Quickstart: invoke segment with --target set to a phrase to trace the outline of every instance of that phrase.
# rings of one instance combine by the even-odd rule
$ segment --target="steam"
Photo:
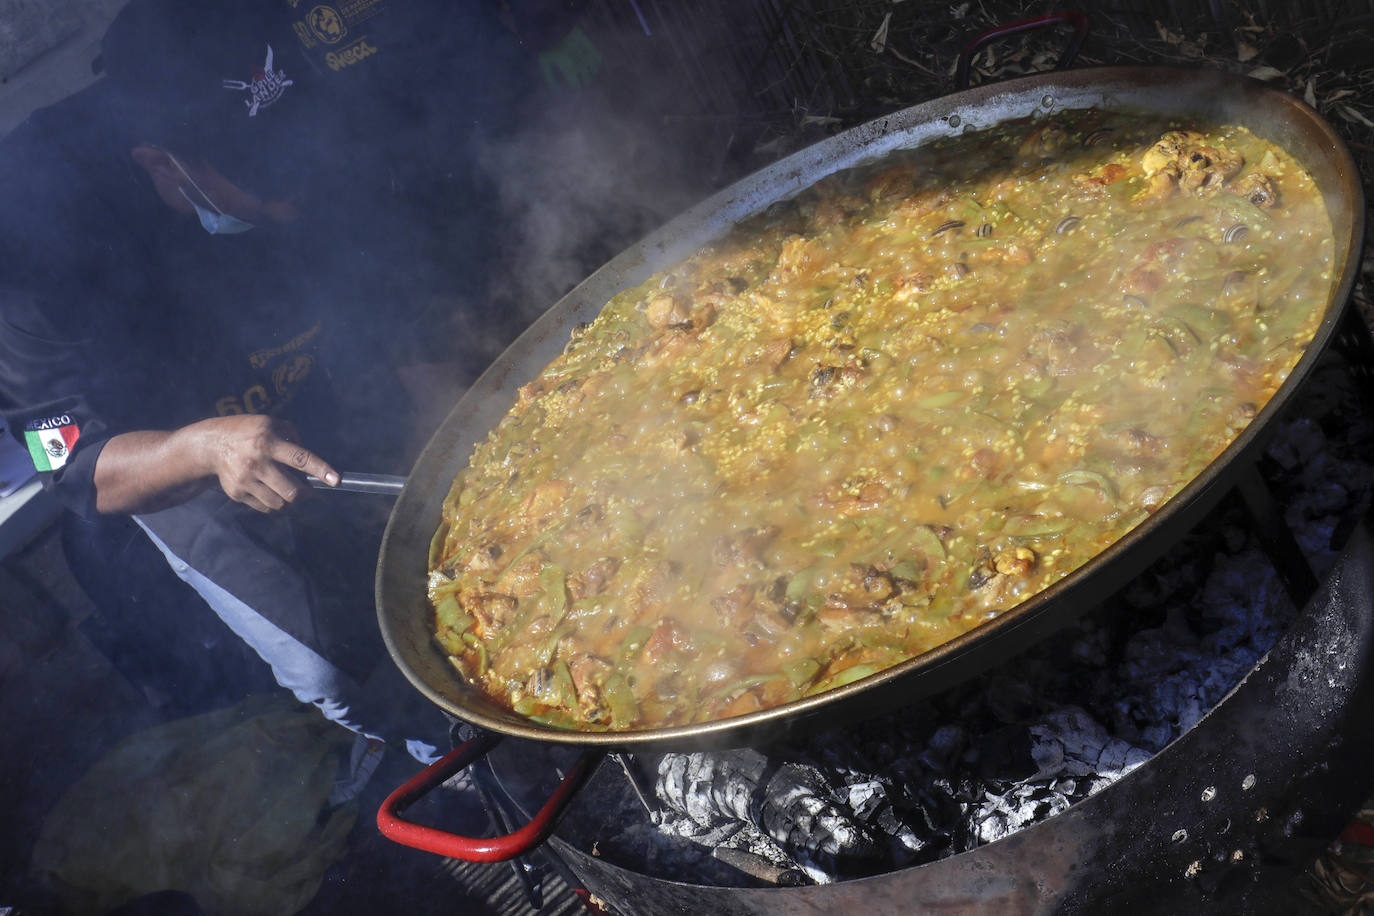
[[[555,97],[550,105],[533,112],[516,135],[484,144],[477,154],[478,168],[493,181],[500,212],[498,270],[492,271],[491,302],[527,325],[593,270],[701,197],[708,191],[711,150],[685,135],[684,123],[643,111],[627,113],[605,90]],[[642,106],[653,106],[646,98],[670,98],[675,88],[666,82],[656,86],[640,87]]]

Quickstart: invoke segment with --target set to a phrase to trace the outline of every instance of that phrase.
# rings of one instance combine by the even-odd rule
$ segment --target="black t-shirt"
[[[169,210],[128,152],[149,138],[134,133],[121,94],[102,82],[34,115],[0,143],[0,408],[16,435],[29,442],[46,482],[68,507],[93,514],[92,472],[103,441],[126,430],[174,428],[204,417],[243,412],[276,414],[297,423],[303,443],[340,468],[391,472],[408,436],[410,407],[388,366],[402,357],[439,360],[454,350],[433,313],[423,312],[434,289],[479,310],[497,215],[495,180],[474,161],[479,141],[519,122],[519,104],[531,84],[534,62],[497,20],[494,3],[451,3],[446,0],[350,0],[319,5],[279,0],[283,26],[297,36],[298,48],[280,48],[274,63],[292,77],[312,66],[327,87],[296,136],[315,138],[314,148],[269,150],[316,163],[304,218],[288,226],[264,226],[240,235],[209,236],[194,219]]]
[[[87,516],[95,511],[91,480],[97,453],[109,437],[124,431],[175,428],[202,418],[239,413],[272,414],[297,423],[303,443],[340,467],[376,468],[396,451],[381,428],[407,413],[398,391],[386,391],[354,413],[343,409],[332,381],[337,373],[357,374],[367,349],[383,350],[377,334],[387,326],[385,309],[359,299],[345,252],[334,252],[309,223],[262,227],[237,235],[210,236],[194,218],[174,212],[158,199],[150,181],[132,161],[117,125],[110,124],[110,96],[100,83],[34,115],[0,143],[0,196],[8,202],[0,221],[0,408],[14,433],[29,444],[46,482],[67,506]]]

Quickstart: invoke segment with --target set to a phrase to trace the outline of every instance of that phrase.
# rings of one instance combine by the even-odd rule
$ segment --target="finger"
[[[262,468],[257,481],[258,485],[254,491],[258,499],[266,505],[275,510],[295,501],[307,487],[298,477],[287,472],[281,465],[272,464]]]
[[[299,472],[316,476],[331,486],[336,486],[340,478],[337,472],[321,458],[297,443],[278,438],[272,447],[269,453],[274,460]]]
[[[273,511],[252,494],[247,492],[240,492],[236,494],[230,494],[230,498],[251,508],[260,513],[267,514]]]

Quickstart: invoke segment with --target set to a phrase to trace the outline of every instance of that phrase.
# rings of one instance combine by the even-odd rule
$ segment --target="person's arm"
[[[179,504],[217,482],[228,496],[263,513],[278,510],[300,498],[307,487],[293,471],[317,476],[334,486],[339,476],[328,463],[296,442],[291,424],[261,415],[239,415],[202,420],[172,431],[136,431],[117,434],[105,442],[94,467],[95,509],[102,514],[151,512]]]
[[[257,414],[210,418],[168,431],[120,431],[106,422],[104,411],[129,367],[109,362],[123,352],[103,329],[91,329],[89,315],[116,314],[114,306],[87,309],[85,322],[66,315],[61,298],[43,298],[31,289],[0,284],[0,301],[6,308],[0,316],[0,412],[22,444],[27,430],[63,427],[71,451],[34,465],[45,485],[63,505],[83,516],[151,512],[177,505],[218,483],[229,497],[264,512],[279,509],[302,496],[307,488],[294,471],[313,474],[333,485],[338,475],[328,463],[295,442],[295,429],[288,423]],[[99,404],[92,403],[91,390],[100,393]]]

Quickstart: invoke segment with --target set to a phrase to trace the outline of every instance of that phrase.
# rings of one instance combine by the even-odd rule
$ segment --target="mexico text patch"
[[[39,471],[53,471],[64,466],[73,447],[80,435],[79,428],[69,415],[63,415],[29,421],[25,427],[25,439],[35,467]]]

